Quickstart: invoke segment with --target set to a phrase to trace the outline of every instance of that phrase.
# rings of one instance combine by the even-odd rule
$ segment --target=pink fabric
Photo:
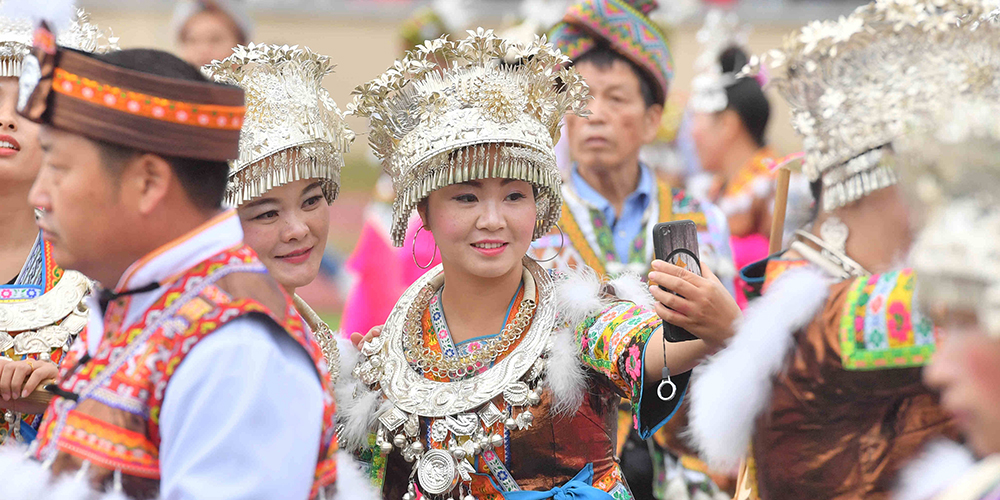
[[[366,218],[357,246],[345,265],[356,279],[346,299],[340,330],[347,339],[353,332],[366,333],[373,327],[384,323],[395,304],[406,288],[425,272],[414,263],[413,236],[421,224],[419,218],[412,218],[403,248],[396,248],[392,246],[382,224],[372,218]],[[440,257],[435,250],[433,238],[429,232],[421,231],[416,240],[416,261],[423,265],[430,261],[432,266],[440,263]],[[435,257],[431,261],[432,251]]]
[[[769,244],[769,239],[762,234],[756,233],[741,237],[731,236],[730,240],[734,261],[738,271],[747,265],[767,257]],[[741,309],[745,309],[748,303],[744,290],[746,285],[744,281],[738,275],[735,277],[736,301]]]

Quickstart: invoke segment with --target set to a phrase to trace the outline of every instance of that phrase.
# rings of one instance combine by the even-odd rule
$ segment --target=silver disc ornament
[[[425,493],[431,495],[440,495],[452,490],[456,486],[458,481],[457,466],[455,460],[451,454],[443,450],[435,449],[426,452],[421,458],[418,466],[417,475],[421,490]]]

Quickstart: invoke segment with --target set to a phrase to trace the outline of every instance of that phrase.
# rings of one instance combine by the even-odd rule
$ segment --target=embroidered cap
[[[415,206],[432,191],[453,184],[484,178],[507,178],[525,180],[537,187],[535,238],[544,234],[559,219],[561,177],[555,162],[554,145],[558,140],[561,119],[567,111],[584,116],[588,89],[576,69],[566,67],[569,60],[542,37],[527,46],[500,39],[490,30],[477,29],[462,41],[452,41],[444,37],[426,42],[405,55],[379,77],[357,88],[349,113],[370,119],[369,143],[387,175],[392,178],[395,192],[391,237],[395,246],[402,246],[410,215]],[[515,64],[503,63],[504,58],[518,60]]]
[[[162,155],[216,161],[235,159],[238,155],[239,134],[244,114],[243,91],[237,87],[165,77],[116,66],[82,52],[58,47],[48,24],[43,22],[35,32],[33,52],[24,58],[17,112],[29,120],[97,140]]]
[[[673,75],[673,64],[670,50],[663,32],[648,16],[659,4],[654,0],[584,0],[569,6],[562,22],[553,27],[549,35],[552,43],[571,59],[575,60],[602,42],[608,43],[612,49],[626,57],[645,71],[655,84],[654,93],[659,104],[664,104]]]
[[[301,179],[317,179],[322,181],[322,188],[328,204],[336,198],[340,184],[340,171],[344,164],[343,156],[356,136],[347,126],[341,112],[322,84],[322,79],[333,71],[333,65],[328,56],[317,54],[306,47],[269,45],[251,45],[236,47],[232,55],[221,61],[216,61],[204,68],[205,73],[218,82],[239,86],[246,91],[246,113],[240,139],[239,158],[232,163],[226,195],[227,204],[238,206],[262,195],[273,188]]]

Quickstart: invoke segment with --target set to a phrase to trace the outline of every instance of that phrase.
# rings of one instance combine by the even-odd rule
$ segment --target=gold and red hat
[[[44,21],[36,31],[32,53],[24,58],[20,80],[18,112],[29,120],[97,140],[160,155],[212,161],[235,160],[239,154],[239,136],[244,117],[244,91],[238,87],[210,82],[200,82],[166,77],[120,67],[100,60],[88,54],[58,46],[53,33]]]

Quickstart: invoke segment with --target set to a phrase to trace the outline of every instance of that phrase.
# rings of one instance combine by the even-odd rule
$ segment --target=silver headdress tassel
[[[15,18],[0,16],[0,77],[21,77],[23,58],[30,52],[33,42],[33,36],[36,26],[32,19],[26,18]],[[103,53],[118,50],[118,38],[112,35],[110,30],[102,30],[89,22],[89,15],[80,8],[66,28],[58,32],[57,43],[62,46],[90,53]]]
[[[557,220],[560,213],[560,176],[552,149],[558,138],[560,122],[566,111],[583,116],[589,89],[575,69],[566,67],[569,60],[541,36],[525,46],[496,37],[491,30],[478,29],[462,41],[451,41],[445,37],[428,41],[410,51],[378,78],[358,87],[349,113],[370,118],[370,145],[393,182],[396,195],[391,235],[394,245],[402,246],[409,216],[416,205],[431,192],[447,185],[485,178],[509,178],[527,181],[537,188],[536,204],[538,209],[534,237],[542,236]]]
[[[322,84],[323,77],[332,72],[333,66],[329,57],[315,53],[305,47],[268,45],[237,46],[231,56],[206,66],[203,70],[216,81],[239,86],[246,91],[246,114],[240,137],[239,157],[232,165],[226,196],[226,203],[237,207],[262,195],[271,189],[301,179],[319,179],[327,202],[333,202],[339,191],[341,169],[344,165],[343,154],[348,150],[356,135],[346,126],[343,115]]]
[[[734,73],[723,72],[719,59],[722,53],[732,46],[745,49],[749,34],[749,26],[741,25],[735,12],[726,12],[720,9],[712,9],[707,13],[704,26],[698,31],[696,37],[703,50],[695,62],[695,67],[698,74],[692,81],[692,88],[689,104],[695,112],[716,113],[725,110],[728,106],[726,89],[739,81],[736,75],[743,68],[736,68]]]
[[[911,260],[921,284],[918,296],[926,311],[942,308],[975,313],[979,322],[989,334],[1000,337],[1000,108],[995,99],[947,102],[940,123],[932,132],[909,135],[896,142],[896,164],[906,190],[922,209],[914,212],[929,213],[926,223],[911,252]]]
[[[806,155],[803,168],[810,180],[823,179],[823,209],[828,211],[847,205],[876,190],[895,184],[898,177],[887,161],[892,141],[930,116],[942,96],[973,95],[1000,97],[1000,79],[994,77],[1000,70],[1000,29],[991,24],[976,22],[992,9],[990,0],[877,0],[836,21],[814,21],[786,38],[782,48],[768,52],[759,60],[751,61],[751,66],[765,65],[771,69],[771,82],[792,106],[793,126],[802,137]]]

